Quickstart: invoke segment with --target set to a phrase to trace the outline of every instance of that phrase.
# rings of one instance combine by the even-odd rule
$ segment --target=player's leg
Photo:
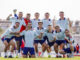
[[[70,48],[72,52],[74,52],[74,48],[71,44],[70,47]]]
[[[74,48],[72,44],[70,44],[70,47],[72,58],[74,54]]]
[[[59,52],[61,49],[61,52],[64,48],[65,44],[65,40],[60,40],[59,47]],[[59,53],[59,57],[63,57],[61,55],[63,54]],[[65,54],[62,55],[65,56]]]
[[[42,57],[43,57],[46,47],[47,44],[46,44],[45,40],[41,40],[40,44],[42,45]]]
[[[10,56],[8,57],[12,58],[13,57],[14,47],[15,49],[15,44],[13,40],[12,39],[9,43],[9,45],[13,46],[12,47],[11,49]]]
[[[17,47],[16,50],[16,57],[19,57],[20,55],[20,47],[22,43],[22,36],[18,37],[15,37]]]
[[[36,57],[38,57],[38,41],[36,40],[34,40],[34,44],[35,52]]]
[[[56,57],[58,57],[58,44],[56,43],[54,43],[54,49],[56,53]]]
[[[47,43],[46,47],[48,54],[49,59],[51,56],[50,52],[51,54],[51,48]]]
[[[67,53],[63,50],[60,50],[59,52],[60,54],[64,54]]]
[[[65,40],[61,40],[59,46],[60,44],[60,49],[61,51],[64,47],[66,42]]]
[[[34,48],[30,48],[30,51],[29,51],[31,55],[31,58],[35,58],[35,52]]]
[[[43,58],[44,54],[46,47],[47,44],[46,44],[45,40],[40,40],[39,43],[41,44],[42,48],[42,55],[41,55]]]
[[[23,52],[23,58],[27,58],[28,54],[28,48],[26,47],[24,47]]]
[[[51,57],[51,53],[50,55],[51,51],[51,47],[54,46],[54,42],[50,42],[48,41],[47,47],[48,57]]]
[[[5,59],[7,57],[7,53],[8,43],[5,39],[4,41],[5,49],[4,47],[5,57],[4,55]]]
[[[16,57],[18,57],[18,53],[20,46],[20,41],[16,41]]]

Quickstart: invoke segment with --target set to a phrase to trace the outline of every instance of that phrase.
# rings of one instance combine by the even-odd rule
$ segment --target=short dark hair
[[[67,29],[64,30],[69,32],[69,30]]]
[[[19,23],[19,24],[21,23],[17,22],[14,24]]]
[[[22,13],[24,12],[20,12],[18,13]]]
[[[39,14],[37,11],[35,14]]]
[[[29,13],[27,13],[27,15],[32,15]]]
[[[44,13],[47,14],[49,14],[49,12]]]
[[[58,12],[61,13],[65,13],[62,11]]]
[[[41,23],[43,24],[43,22],[38,22],[38,24]]]

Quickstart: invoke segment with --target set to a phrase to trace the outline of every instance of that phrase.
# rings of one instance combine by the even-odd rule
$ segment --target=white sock
[[[16,50],[16,56],[18,56],[18,50]]]
[[[58,56],[61,56],[60,52],[59,54],[58,52]]]
[[[49,52],[48,55],[51,55]]]
[[[5,56],[7,56],[7,52],[5,52]]]
[[[44,52],[42,52],[42,58],[44,56]]]
[[[36,56],[38,56],[38,53],[36,53]]]
[[[10,55],[13,56],[13,52],[10,52]]]

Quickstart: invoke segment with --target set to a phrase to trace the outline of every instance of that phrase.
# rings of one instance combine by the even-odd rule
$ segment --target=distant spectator
[[[79,52],[79,44],[76,45],[76,51],[78,55]]]

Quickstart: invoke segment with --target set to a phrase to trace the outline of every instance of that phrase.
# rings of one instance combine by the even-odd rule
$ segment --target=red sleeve
[[[30,21],[31,20],[27,20],[25,17],[24,19],[26,26],[27,26]],[[22,24],[20,31],[21,33],[24,29],[25,31],[25,26],[23,25]]]
[[[25,31],[25,26],[23,25],[22,24],[20,31],[21,33],[24,29]]]

